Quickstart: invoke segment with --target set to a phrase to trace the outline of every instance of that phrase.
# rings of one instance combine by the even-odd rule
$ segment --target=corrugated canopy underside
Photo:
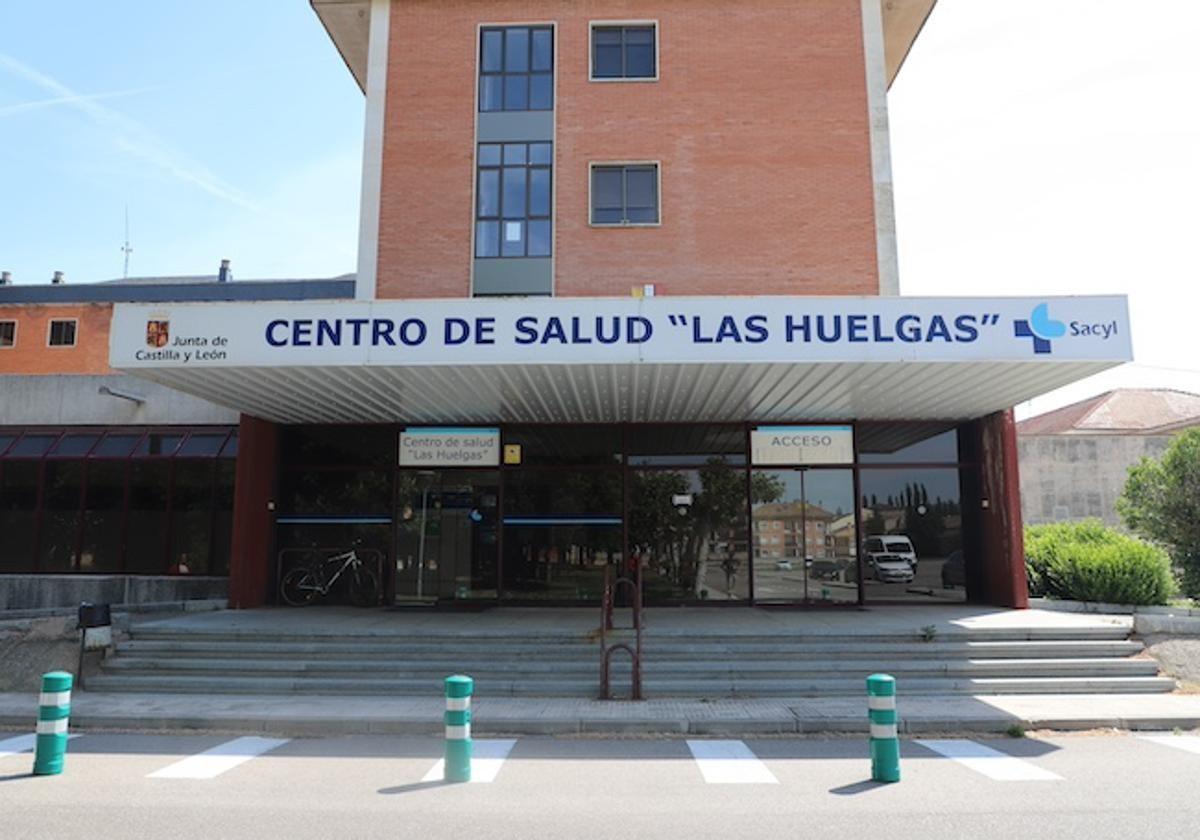
[[[626,364],[506,364],[473,366],[208,368],[168,368],[129,370],[133,374],[248,414],[283,423],[411,422],[416,423],[735,421],[970,419],[1001,410],[1116,365],[1105,361],[1069,362],[1031,362]]]

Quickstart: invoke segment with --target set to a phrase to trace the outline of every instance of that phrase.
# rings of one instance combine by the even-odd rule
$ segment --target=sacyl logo
[[[1014,325],[1015,336],[1031,338],[1035,354],[1049,354],[1052,350],[1051,339],[1062,338],[1066,333],[1066,325],[1062,322],[1051,318],[1048,311],[1048,304],[1042,303],[1034,308],[1028,320],[1021,319],[1015,320]]]

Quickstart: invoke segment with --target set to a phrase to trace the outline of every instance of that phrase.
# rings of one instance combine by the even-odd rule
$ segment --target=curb
[[[472,721],[477,735],[557,736],[582,735],[683,737],[688,736],[867,735],[869,728],[866,718],[854,718],[726,720],[676,718],[672,720],[499,718]],[[294,736],[395,735],[440,736],[443,726],[437,718],[376,720],[316,718],[271,719],[247,717],[138,717],[78,714],[72,717],[71,731],[134,731],[152,733],[184,733],[217,732]],[[1089,717],[1045,719],[1012,717],[980,719],[900,719],[900,733],[909,737],[952,733],[1005,734],[1014,724],[1028,730],[1072,731],[1110,729],[1137,731],[1167,731],[1177,728],[1188,730],[1200,728],[1200,715],[1156,718]],[[0,729],[28,730],[33,717],[5,715],[0,716]]]

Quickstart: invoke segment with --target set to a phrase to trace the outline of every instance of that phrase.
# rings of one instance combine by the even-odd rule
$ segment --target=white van
[[[918,559],[913,545],[908,537],[904,535],[883,535],[868,537],[865,544],[865,552],[869,563],[873,565],[877,557],[887,556],[900,557],[907,561],[912,569],[916,570],[918,563]]]

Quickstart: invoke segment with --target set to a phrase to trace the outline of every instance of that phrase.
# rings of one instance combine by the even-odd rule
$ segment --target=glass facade
[[[228,575],[237,433],[230,427],[207,427],[198,429],[0,430],[0,573],[123,573],[157,575]]]
[[[977,465],[960,461],[955,424],[858,424],[835,426],[753,427],[744,424],[514,425],[501,428],[502,463],[487,467],[397,468],[400,426],[292,427],[283,430],[277,538],[281,564],[305,550],[341,551],[354,545],[379,555],[383,584],[394,599],[579,604],[598,602],[605,568],[632,577],[641,568],[646,603],[846,605],[866,602],[963,600],[968,567],[976,561],[963,534],[961,481]],[[752,464],[751,428],[781,429],[797,440],[797,428],[819,445],[824,428],[845,436],[846,445],[804,464],[768,453]]]

